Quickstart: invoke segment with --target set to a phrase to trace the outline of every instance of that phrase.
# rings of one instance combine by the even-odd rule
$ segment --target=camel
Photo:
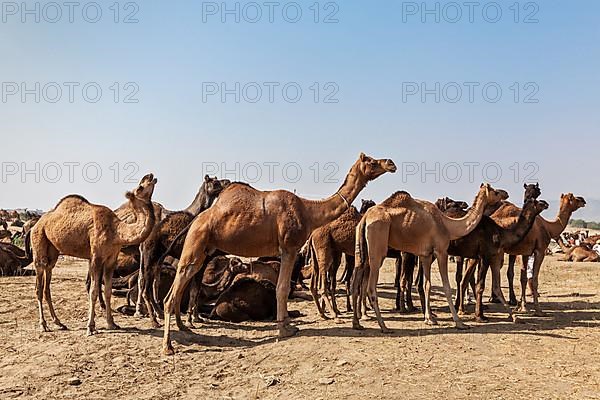
[[[141,305],[144,303],[154,328],[160,327],[157,317],[162,309],[158,300],[157,291],[160,284],[158,272],[162,264],[161,256],[168,255],[176,258],[180,257],[186,230],[194,218],[203,211],[209,208],[225,187],[231,183],[228,179],[220,180],[206,175],[202,184],[192,203],[184,210],[168,214],[164,220],[160,221],[147,239],[140,247],[142,260],[141,267],[141,277],[138,281],[139,289],[135,316],[142,317]]]
[[[549,221],[540,216],[537,217],[532,228],[522,241],[504,251],[510,255],[508,272],[510,296],[510,301],[516,303],[516,298],[513,285],[514,267],[517,254],[522,256],[523,264],[521,271],[521,298],[520,305],[517,311],[526,312],[526,288],[528,284],[533,295],[535,312],[535,316],[544,316],[539,303],[538,285],[540,268],[545,257],[547,249],[551,239],[559,237],[566,227],[573,213],[577,210],[585,206],[586,202],[583,197],[576,197],[571,193],[561,195],[559,212],[556,220]],[[507,228],[515,224],[521,211],[518,207],[506,201],[491,217],[500,226]],[[532,278],[528,278],[527,273],[528,260],[533,253],[534,258]]]
[[[467,287],[478,263],[480,263],[479,274],[477,281],[476,298],[476,310],[475,314],[477,322],[488,322],[483,314],[482,299],[485,288],[485,280],[488,268],[491,268],[493,276],[493,292],[503,305],[513,323],[518,321],[505,299],[500,286],[500,276],[504,254],[504,249],[513,246],[518,243],[527,235],[534,223],[537,216],[549,206],[547,202],[530,199],[526,201],[516,224],[509,228],[503,228],[496,224],[490,217],[484,216],[476,228],[468,235],[451,243],[447,253],[471,259],[462,281],[457,281],[457,291],[456,306],[461,314],[464,313],[464,298]]]
[[[565,254],[560,260],[566,262],[572,261],[573,262],[600,262],[600,255],[595,251],[590,248],[586,245],[582,245],[569,247],[565,246],[562,242],[563,241],[559,239],[556,241]]]
[[[238,323],[245,321],[254,321],[271,320],[276,317],[277,310],[276,291],[276,285],[269,280],[259,280],[249,277],[242,277],[234,282],[229,288],[222,293],[216,301],[209,318]]]
[[[376,160],[362,153],[350,170],[343,184],[337,192],[325,200],[315,201],[303,199],[290,192],[282,190],[272,191],[259,191],[246,184],[233,183],[223,191],[213,206],[205,212],[198,215],[192,224],[186,238],[172,289],[165,303],[165,325],[163,341],[163,350],[165,354],[175,354],[170,339],[170,316],[179,309],[179,302],[186,285],[201,267],[207,254],[216,249],[240,256],[251,257],[280,255],[281,259],[281,269],[276,290],[277,304],[277,321],[280,337],[289,337],[297,333],[298,329],[290,324],[287,309],[287,299],[290,292],[290,280],[298,250],[304,245],[312,231],[338,218],[350,205],[369,181],[373,180],[387,172],[396,172],[396,167],[392,160],[386,159]],[[182,325],[180,329],[188,329]]]
[[[352,205],[337,219],[313,231],[309,239],[311,262],[313,268],[310,289],[319,314],[324,319],[328,319],[325,314],[325,308],[320,304],[323,298],[336,319],[341,315],[335,300],[336,280],[337,271],[341,262],[342,255],[354,256],[355,240],[355,230],[363,215]],[[376,204],[370,200],[363,200],[361,208],[362,213]],[[355,260],[346,258],[347,268]],[[350,279],[346,279],[347,285]]]
[[[433,256],[436,256],[445,294],[452,316],[457,328],[461,329],[468,328],[459,318],[453,304],[447,269],[448,255],[447,250],[451,240],[455,240],[467,235],[475,228],[483,216],[486,206],[500,202],[502,195],[488,184],[482,184],[472,207],[463,218],[455,219],[447,217],[431,202],[413,199],[407,192],[401,191],[395,193],[382,203],[368,210],[363,217],[356,230],[356,256],[357,266],[354,272],[353,293],[353,304],[354,310],[353,329],[363,329],[358,320],[357,300],[366,268],[369,270],[367,293],[373,307],[382,332],[387,333],[392,332],[386,327],[381,315],[377,295],[377,286],[379,271],[389,247],[401,251],[405,251],[420,257],[423,264],[425,288],[425,323],[436,324],[430,308],[430,294],[431,288],[430,275]]]
[[[43,312],[42,298],[45,298],[54,323],[62,331],[67,327],[59,321],[52,304],[50,285],[53,269],[60,254],[76,257],[89,260],[92,282],[92,289],[89,295],[89,312],[87,328],[88,336],[97,333],[95,322],[95,306],[100,284],[100,274],[103,273],[105,282],[104,295],[107,303],[106,314],[108,329],[120,329],[114,322],[111,309],[112,273],[121,247],[139,244],[150,234],[155,222],[155,216],[151,201],[151,197],[157,180],[150,174],[144,177],[133,192],[127,192],[126,196],[137,215],[136,222],[129,224],[121,221],[112,210],[104,206],[92,204],[79,195],[69,195],[60,200],[54,209],[43,215],[30,232],[30,241],[26,242],[28,255],[32,254],[36,272],[36,291],[38,303],[40,329],[45,332],[49,331]]]
[[[28,266],[32,261],[21,248],[9,243],[0,243],[0,276],[16,276],[25,274],[24,268]]]

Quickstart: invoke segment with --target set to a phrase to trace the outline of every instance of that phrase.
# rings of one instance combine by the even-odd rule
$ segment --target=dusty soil
[[[275,340],[274,322],[236,324],[214,322],[203,324],[192,334],[174,333],[177,355],[164,358],[160,352],[162,330],[151,329],[148,321],[117,315],[116,322],[127,329],[108,333],[103,317],[98,318],[99,336],[85,337],[87,307],[84,287],[85,263],[62,260],[53,276],[53,296],[58,314],[70,330],[38,333],[34,277],[0,278],[0,398],[111,398],[172,399],[176,398],[295,399],[360,399],[435,398],[600,399],[600,264],[566,264],[551,256],[543,267],[540,287],[542,304],[549,317],[525,316],[522,324],[509,323],[497,305],[489,305],[489,324],[476,324],[470,314],[465,317],[472,329],[463,332],[454,329],[439,287],[439,277],[435,275],[434,306],[441,323],[438,327],[425,326],[419,314],[401,315],[393,312],[392,263],[386,263],[381,279],[380,294],[388,325],[395,331],[390,335],[380,334],[375,321],[366,322],[367,331],[352,331],[348,314],[342,324],[319,320],[313,304],[306,301],[294,301],[288,306],[305,314],[297,322],[301,329],[299,336],[279,342]],[[124,301],[118,299],[113,309]]]

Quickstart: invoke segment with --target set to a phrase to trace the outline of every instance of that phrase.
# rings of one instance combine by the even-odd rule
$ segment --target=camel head
[[[541,194],[541,190],[538,182],[535,184],[524,184],[525,193],[524,198],[526,200],[533,199],[537,199]]]
[[[133,197],[146,203],[150,202],[152,198],[152,194],[154,193],[154,187],[158,181],[153,174],[148,174],[142,178],[139,185],[131,192],[127,192],[126,197],[132,201],[132,196]]]
[[[448,197],[444,197],[446,198],[441,198],[437,200],[435,204],[438,209],[443,212],[444,212],[450,209],[466,210],[468,208],[468,204],[466,202],[462,201],[456,201]]]
[[[538,215],[545,210],[549,208],[549,203],[543,200],[529,199],[527,199],[524,204],[523,209],[526,212],[530,212],[534,215]]]
[[[368,181],[373,180],[387,172],[395,173],[397,169],[396,165],[394,163],[391,159],[375,159],[362,153],[361,153],[357,162],[359,171]]]
[[[583,197],[575,196],[571,193],[566,194],[561,194],[560,206],[561,210],[565,209],[571,212],[573,212],[581,208],[585,207],[586,203],[585,199]]]
[[[229,258],[229,265],[228,267],[232,273],[232,274],[237,275],[239,274],[248,272],[249,268],[248,264],[243,263],[241,259],[234,257],[233,258]]]
[[[483,194],[486,205],[494,206],[507,199],[508,194],[507,191],[494,189],[489,183],[482,183],[480,187],[480,194]]]
[[[215,177],[211,178],[209,175],[205,175],[203,185],[203,189],[208,197],[212,199],[216,198],[221,192],[224,189],[231,184],[231,180],[225,179],[220,180]]]
[[[361,207],[359,212],[360,214],[364,214],[368,209],[376,205],[376,203],[372,200],[369,199],[369,200],[362,199],[361,202]]]

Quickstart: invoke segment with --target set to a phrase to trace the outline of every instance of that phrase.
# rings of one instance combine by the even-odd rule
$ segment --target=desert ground
[[[162,399],[187,398],[226,399],[323,399],[333,398],[362,399],[440,398],[459,399],[600,399],[600,266],[596,264],[575,264],[559,262],[556,256],[546,258],[541,274],[540,295],[547,317],[523,316],[523,324],[509,323],[499,304],[490,304],[487,313],[491,320],[488,324],[474,323],[472,314],[464,317],[472,329],[460,332],[454,328],[440,289],[440,280],[434,265],[434,310],[440,318],[440,326],[431,327],[424,324],[420,314],[401,315],[393,311],[393,263],[386,261],[380,280],[379,292],[385,317],[394,334],[381,334],[375,320],[365,322],[366,331],[352,331],[350,314],[344,314],[343,323],[319,320],[313,302],[297,300],[290,301],[289,308],[304,314],[296,322],[301,329],[298,336],[278,342],[274,322],[233,324],[213,321],[197,325],[193,334],[174,332],[175,357],[161,356],[162,330],[152,329],[148,321],[117,314],[116,321],[124,330],[106,332],[103,316],[96,317],[100,335],[85,337],[87,306],[84,283],[87,264],[77,261],[60,260],[53,277],[53,298],[59,316],[70,329],[41,334],[38,330],[36,301],[34,294],[34,277],[0,277],[0,398],[73,399],[117,398]],[[124,299],[114,299],[113,309],[124,303]],[[507,295],[506,281],[503,276],[503,289]]]

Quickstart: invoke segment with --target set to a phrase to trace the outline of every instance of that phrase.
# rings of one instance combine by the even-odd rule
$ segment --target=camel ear
[[[204,180],[206,182],[208,182],[210,179],[209,175],[207,175],[209,174],[205,175]]]
[[[132,192],[128,191],[127,193],[126,191],[125,197],[129,200],[133,200],[135,196],[134,195]]]
[[[539,182],[536,183],[536,188],[540,189],[539,188]]]
[[[362,151],[359,156],[361,162],[362,161],[364,162],[367,158],[367,157]]]
[[[527,189],[527,185],[525,182],[523,185],[524,189]]]

